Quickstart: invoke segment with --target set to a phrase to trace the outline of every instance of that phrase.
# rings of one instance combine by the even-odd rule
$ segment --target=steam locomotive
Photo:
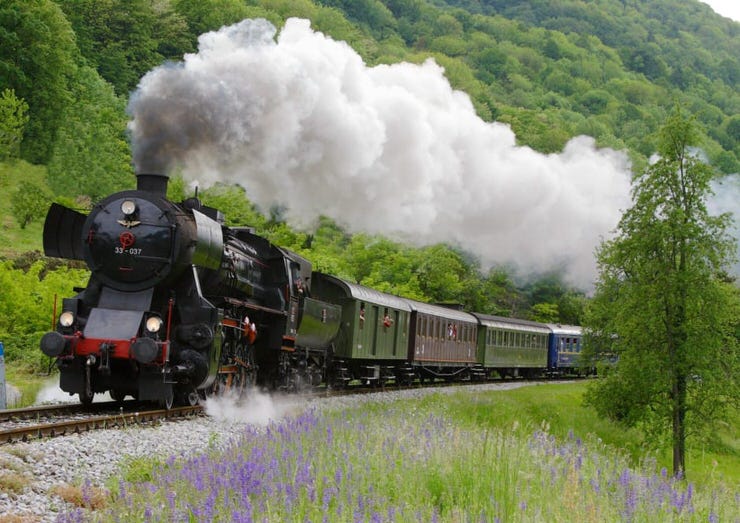
[[[321,383],[341,387],[356,379],[371,386],[393,381],[402,385],[425,380],[481,380],[496,375],[504,377],[555,375],[581,371],[581,327],[556,325],[484,315],[397,297],[313,271],[310,263],[298,254],[274,245],[247,228],[225,226],[222,214],[193,197],[177,204],[166,199],[167,177],[143,173],[137,176],[137,189],[113,194],[96,205],[88,216],[57,204],[52,204],[43,227],[45,255],[85,261],[91,273],[88,285],[54,311],[56,329],[41,338],[41,351],[55,360],[60,372],[60,388],[89,405],[96,393],[106,392],[119,401],[127,396],[157,402],[169,409],[175,404],[194,404],[207,395],[234,391],[239,395],[254,384],[292,391]]]
[[[88,285],[72,298],[63,298],[60,312],[55,309],[56,329],[43,335],[40,343],[43,353],[57,360],[61,390],[78,395],[83,404],[91,403],[95,393],[108,392],[116,400],[127,396],[156,402],[169,409],[175,404],[194,404],[207,393],[234,389],[239,393],[257,382],[284,389],[299,388],[303,383],[318,384],[332,364],[331,341],[338,331],[341,311],[339,306],[310,297],[311,264],[294,252],[275,246],[248,228],[225,227],[222,213],[193,197],[177,204],[166,199],[167,177],[154,174],[138,174],[137,189],[116,193],[99,202],[87,216],[58,204],[51,205],[44,224],[43,241],[46,256],[85,261],[91,273]]]

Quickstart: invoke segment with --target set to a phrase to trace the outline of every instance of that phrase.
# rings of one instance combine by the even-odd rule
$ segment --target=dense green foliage
[[[65,107],[71,102],[69,90],[73,74],[79,61],[79,52],[75,44],[75,36],[68,21],[56,4],[48,0],[9,0],[0,5],[0,89],[13,88],[17,97],[25,101],[29,108],[29,118],[21,148],[23,158],[35,163],[44,163],[48,160],[55,141],[57,128],[61,124]]]
[[[72,296],[74,286],[83,286],[87,280],[87,270],[73,269],[58,262],[40,260],[38,254],[12,262],[8,261],[0,263],[0,285],[3,290],[3,296],[0,302],[0,340],[4,340],[6,360],[20,366],[38,370],[46,367],[49,360],[38,350],[40,337],[51,328],[56,297]]]
[[[0,161],[3,161],[18,157],[20,153],[20,145],[23,135],[24,128],[28,121],[28,105],[24,100],[18,99],[12,89],[5,89],[0,96]]]
[[[678,3],[661,0],[645,3],[608,0],[586,6],[574,0],[562,2],[487,2],[400,0],[326,0],[291,2],[272,0],[213,0],[107,1],[79,0],[35,0],[31,2],[10,2],[0,12],[2,46],[0,89],[11,88],[30,105],[30,119],[23,146],[24,158],[36,162],[48,161],[66,108],[77,99],[75,84],[89,82],[89,75],[75,75],[76,68],[87,64],[115,89],[117,96],[127,97],[147,71],[166,60],[175,60],[196,49],[199,34],[248,17],[265,17],[279,26],[289,16],[309,17],[314,27],[353,46],[369,64],[409,61],[419,62],[432,55],[442,65],[454,86],[469,93],[481,117],[510,123],[521,142],[544,152],[559,151],[569,138],[581,133],[591,135],[602,145],[629,149],[638,164],[655,151],[655,142],[650,138],[676,101],[683,103],[700,119],[703,146],[714,165],[725,174],[740,170],[739,112],[740,48],[738,23],[716,16],[702,3],[691,1]]]
[[[728,215],[710,216],[705,207],[710,190],[711,170],[688,152],[697,137],[693,123],[677,108],[662,129],[659,139],[661,158],[634,181],[633,206],[625,212],[614,239],[604,243],[597,254],[600,271],[596,292],[587,321],[593,340],[593,349],[619,357],[614,369],[591,389],[588,400],[603,414],[631,425],[640,424],[652,434],[657,445],[668,438],[674,450],[673,474],[685,473],[686,439],[690,436],[704,436],[728,415],[726,409],[735,408],[740,392],[737,378],[740,368],[736,335],[740,316],[740,294],[735,286],[727,283],[724,272],[734,250],[734,240],[727,236]]]

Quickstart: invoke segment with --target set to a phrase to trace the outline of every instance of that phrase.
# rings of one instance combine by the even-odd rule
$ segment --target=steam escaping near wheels
[[[254,387],[246,389],[241,395],[237,390],[228,391],[221,395],[209,396],[204,403],[204,408],[207,415],[225,421],[239,421],[261,426],[265,426],[274,421],[278,421],[306,403],[298,396],[284,396],[264,393]]]

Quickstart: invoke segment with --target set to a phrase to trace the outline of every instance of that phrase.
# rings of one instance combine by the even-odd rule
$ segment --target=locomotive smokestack
[[[145,174],[141,173],[137,175],[137,189],[141,191],[146,191],[166,198],[166,196],[168,181],[169,180],[167,176],[160,174]]]

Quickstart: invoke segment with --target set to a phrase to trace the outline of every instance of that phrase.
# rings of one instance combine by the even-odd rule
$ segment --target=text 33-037
[[[141,255],[142,249],[140,248],[130,248],[126,249],[122,247],[115,247],[115,253],[118,254]]]

